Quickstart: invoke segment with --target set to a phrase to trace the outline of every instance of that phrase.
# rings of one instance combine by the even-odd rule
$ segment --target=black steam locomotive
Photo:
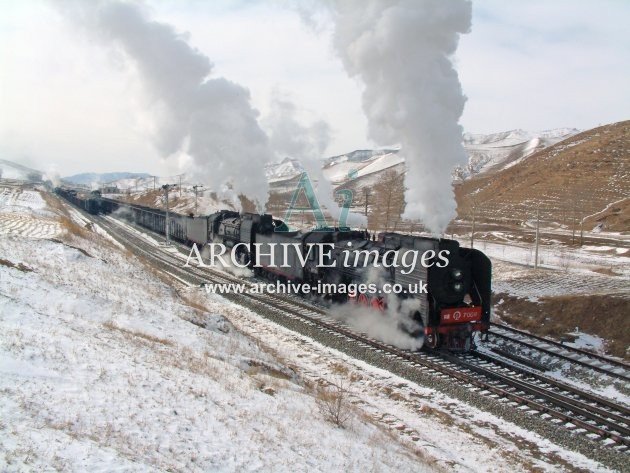
[[[170,212],[168,220],[169,235],[173,239],[191,245],[220,245],[234,256],[239,265],[251,267],[255,274],[271,280],[313,287],[323,297],[335,302],[368,306],[376,310],[401,310],[410,322],[407,332],[425,337],[425,346],[467,352],[472,346],[474,332],[485,332],[489,328],[491,301],[491,263],[487,256],[478,250],[460,247],[457,241],[383,232],[372,239],[367,232],[340,228],[329,228],[310,231],[290,231],[282,221],[270,216],[224,210],[207,216],[196,217]],[[61,189],[56,192],[90,213],[110,213],[117,210],[128,219],[153,231],[164,234],[167,223],[166,214],[163,210],[102,198],[97,192],[80,197],[71,191]]]

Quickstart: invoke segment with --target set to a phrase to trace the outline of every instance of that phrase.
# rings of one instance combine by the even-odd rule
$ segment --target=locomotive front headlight
[[[464,284],[461,282],[455,282],[452,286],[452,287],[455,292],[462,292],[464,289]]]
[[[451,271],[451,275],[453,279],[457,280],[461,280],[462,279],[464,275],[462,270],[459,268],[453,268]]]

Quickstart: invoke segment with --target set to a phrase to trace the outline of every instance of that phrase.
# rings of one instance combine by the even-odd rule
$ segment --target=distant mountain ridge
[[[457,181],[462,181],[481,174],[495,172],[513,166],[537,152],[580,133],[577,128],[559,128],[534,132],[518,129],[489,134],[464,133],[463,138],[463,145],[468,157],[468,163],[453,170],[453,178]],[[361,149],[327,158],[322,161],[324,176],[333,183],[338,184],[373,173],[377,173],[404,163],[404,153],[394,147],[389,149]],[[299,158],[286,157],[282,161],[266,165],[266,174],[270,183],[292,180],[304,170]]]
[[[455,180],[464,180],[488,172],[495,172],[515,164],[541,150],[579,133],[576,128],[560,128],[535,132],[518,129],[489,134],[464,133],[463,144],[469,158],[468,163],[455,169],[452,174]],[[334,183],[339,184],[369,174],[375,174],[404,163],[404,154],[395,148],[359,149],[347,153],[322,159],[322,167],[325,177]],[[115,172],[106,173],[83,173],[63,178],[65,181],[80,185],[100,185],[108,183],[130,185],[126,180],[133,179],[144,179],[151,176],[147,173]],[[269,183],[279,183],[293,180],[305,170],[298,157],[286,157],[279,162],[269,163],[265,166],[265,173]]]
[[[579,133],[535,152],[523,159],[509,163],[496,172],[484,172],[463,181],[457,182],[455,187],[459,214],[470,216],[474,206],[478,216],[485,212],[486,218],[509,219],[531,214],[535,208],[540,208],[540,218],[558,222],[565,220],[566,213],[593,226],[598,222],[605,222],[607,230],[627,232],[630,219],[630,151],[630,120],[602,126]]]
[[[463,138],[463,145],[469,157],[467,165],[458,167],[452,172],[455,179],[464,180],[483,173],[498,171],[514,165],[526,158],[541,150],[578,134],[580,130],[573,128],[559,128],[535,132],[530,132],[519,129],[490,134],[482,134],[464,133]]]
[[[361,162],[368,161],[376,157],[392,153],[398,152],[398,149],[379,149],[375,150],[365,149],[360,150],[355,150],[351,152],[331,157],[324,160],[324,168],[338,163],[347,161],[354,162]]]
[[[109,172],[105,173],[82,173],[62,178],[64,181],[80,185],[101,184],[112,183],[112,182],[124,179],[132,179],[145,178],[151,176],[147,173],[119,172]]]

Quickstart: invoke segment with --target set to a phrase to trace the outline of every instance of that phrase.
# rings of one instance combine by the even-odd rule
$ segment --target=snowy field
[[[529,300],[534,302],[543,297],[548,297],[564,295],[579,295],[604,294],[624,296],[630,295],[630,278],[619,276],[609,276],[592,272],[555,270],[541,269],[537,271],[532,268],[525,267],[493,258],[493,290],[496,294],[505,293],[515,297]]]
[[[625,238],[621,236],[619,246],[603,245],[599,246],[591,245],[576,248],[564,246],[559,243],[550,246],[546,245],[539,248],[539,270],[534,270],[535,252],[534,245],[516,242],[499,232],[493,232],[493,236],[506,238],[506,242],[501,242],[475,239],[474,248],[482,251],[491,258],[493,266],[493,290],[495,294],[503,293],[535,302],[541,298],[564,295],[604,294],[630,297],[630,259]],[[470,242],[469,238],[455,236],[462,246],[468,247]]]
[[[32,191],[22,191],[18,188],[8,187],[0,187],[0,206],[2,210],[0,214],[0,237],[11,235],[24,236],[30,238],[51,238],[58,234],[61,230],[55,214],[45,209],[45,203],[38,192]]]
[[[624,247],[600,246],[586,246],[579,248],[569,248],[558,244],[552,247],[540,246],[539,251],[539,268],[557,270],[565,272],[581,273],[591,275],[598,270],[609,270],[619,275],[623,279],[630,281],[630,257],[622,255],[628,250]],[[501,243],[486,241],[475,241],[475,248],[479,249],[494,259],[533,267],[535,259],[535,250],[533,245],[529,245],[514,243]]]
[[[601,465],[516,426],[456,400],[359,362],[278,326],[245,309],[216,296],[207,296],[198,288],[175,285],[106,238],[95,225],[77,235],[69,233],[56,216],[59,210],[48,208],[38,192],[26,191],[0,199],[0,221],[12,222],[32,218],[31,226],[14,226],[0,237],[0,471],[370,471],[565,471],[573,467],[589,471],[606,471]],[[323,416],[314,387],[323,383],[345,384],[352,402],[346,428],[336,427]],[[85,218],[74,210],[69,216],[85,228]]]

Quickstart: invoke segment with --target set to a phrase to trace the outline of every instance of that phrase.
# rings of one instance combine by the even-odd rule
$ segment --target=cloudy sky
[[[148,138],[155,130],[155,109],[132,63],[123,52],[104,43],[69,19],[56,2],[31,0],[0,0],[0,157],[48,171],[55,170],[64,175],[88,171],[143,171],[164,175],[178,173],[181,160],[164,158]],[[630,2],[623,0],[495,0],[473,1],[472,31],[462,37],[454,61],[467,101],[461,121],[465,131],[486,133],[518,128],[538,130],[560,127],[586,128],[629,118],[630,94],[627,83],[630,76]],[[226,78],[249,89],[253,106],[259,111],[263,128],[274,96],[283,95],[297,105],[297,118],[306,124],[322,121],[328,122],[332,136],[324,155],[332,155],[374,145],[367,137],[367,122],[361,106],[361,83],[347,75],[332,45],[332,30],[323,13],[305,18],[303,9],[287,2],[150,0],[145,3],[151,19],[171,25],[214,64],[213,75]]]

